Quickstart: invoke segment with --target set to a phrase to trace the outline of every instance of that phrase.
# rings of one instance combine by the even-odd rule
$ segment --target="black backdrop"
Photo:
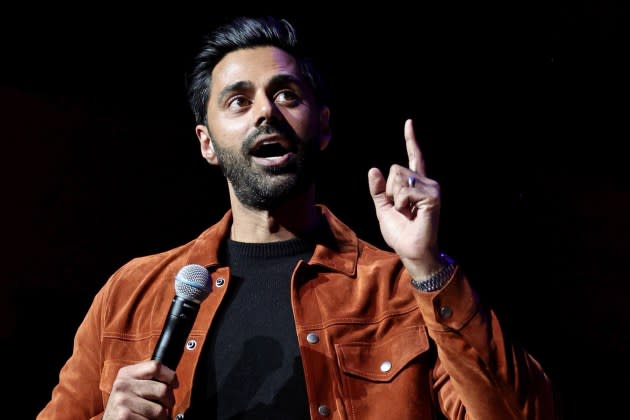
[[[414,117],[430,175],[441,183],[444,197],[441,236],[442,247],[464,264],[476,285],[513,332],[546,367],[556,386],[565,418],[594,418],[623,413],[624,389],[629,389],[627,362],[629,309],[627,269],[630,198],[624,144],[628,139],[628,78],[627,11],[615,1],[557,1],[515,4],[463,2],[429,6],[421,3],[349,6],[341,12],[339,2],[320,2],[310,11],[302,2],[246,9],[195,2],[133,10],[108,3],[101,6],[44,7],[32,5],[2,10],[0,30],[1,54],[0,105],[4,243],[0,305],[3,369],[9,395],[3,409],[16,418],[31,418],[45,404],[62,365],[71,352],[73,334],[96,291],[117,267],[134,256],[160,251],[190,240],[221,216],[228,205],[223,177],[201,159],[184,93],[183,74],[203,29],[234,13],[277,13],[291,19],[307,38],[331,87],[334,135],[319,188],[321,200],[367,240],[382,245],[367,187],[366,172],[372,165],[384,169],[405,159],[402,131],[404,118]]]

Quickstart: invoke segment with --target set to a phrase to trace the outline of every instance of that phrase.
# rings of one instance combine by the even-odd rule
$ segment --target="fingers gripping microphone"
[[[210,294],[210,277],[207,269],[203,265],[191,264],[183,267],[176,276],[175,283],[176,294],[172,302],[159,339],[152,355],[152,360],[158,360],[171,369],[175,370],[182,356],[186,341],[194,323],[201,303]]]

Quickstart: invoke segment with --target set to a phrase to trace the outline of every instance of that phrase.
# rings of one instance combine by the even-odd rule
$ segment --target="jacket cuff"
[[[471,286],[467,278],[458,264],[455,269],[451,277],[441,289],[431,292],[423,292],[419,291],[410,284],[414,292],[414,296],[418,304],[425,321],[428,328],[440,331],[446,331],[451,330],[458,331],[465,327],[468,322],[475,316],[479,308],[479,300],[477,295]]]

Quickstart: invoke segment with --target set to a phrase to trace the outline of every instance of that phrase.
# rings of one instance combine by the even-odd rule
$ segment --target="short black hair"
[[[306,54],[303,44],[298,38],[297,33],[293,25],[285,19],[267,16],[263,17],[237,17],[228,23],[224,23],[205,37],[200,50],[193,60],[192,70],[188,73],[186,83],[188,101],[194,115],[196,124],[206,124],[206,111],[209,98],[211,83],[211,74],[214,68],[223,57],[229,53],[237,50],[265,46],[272,46],[282,49],[296,59],[301,73],[312,89],[316,99],[320,105],[328,105],[328,96],[321,76],[315,68],[312,58]]]

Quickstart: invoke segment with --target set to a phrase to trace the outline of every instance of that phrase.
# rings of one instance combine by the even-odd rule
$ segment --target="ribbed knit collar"
[[[313,250],[315,246],[315,242],[311,240],[302,238],[295,238],[283,241],[263,243],[247,243],[235,241],[228,238],[226,244],[226,249],[227,255],[231,258],[235,258],[239,259],[246,258],[262,258],[285,257],[299,255]]]

